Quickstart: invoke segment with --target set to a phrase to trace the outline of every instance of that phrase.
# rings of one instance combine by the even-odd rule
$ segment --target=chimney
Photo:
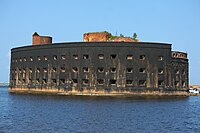
[[[52,44],[52,37],[48,36],[40,36],[36,31],[32,36],[32,45],[39,45],[48,44]]]

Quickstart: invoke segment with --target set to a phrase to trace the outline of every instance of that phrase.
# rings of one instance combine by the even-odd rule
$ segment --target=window
[[[89,55],[83,55],[83,59],[89,59]]]
[[[76,54],[72,56],[74,57],[73,58],[76,60],[78,59],[78,55]]]
[[[145,68],[140,68],[139,71],[141,73],[146,73],[146,72]]]
[[[111,73],[116,73],[116,68],[114,67],[110,69]]]
[[[40,80],[38,79],[36,79],[36,84],[39,84],[40,82]]]
[[[40,68],[37,68],[36,72],[39,73],[40,73]]]
[[[32,62],[33,61],[33,57],[30,57],[30,61]]]
[[[104,68],[102,67],[98,67],[98,69],[97,69],[99,73],[103,73],[104,72]]]
[[[72,82],[75,84],[79,83],[78,82],[78,80],[76,79],[72,79]]]
[[[73,67],[72,70],[74,72],[78,72],[78,68],[77,67]]]
[[[133,68],[127,68],[126,71],[128,73],[133,73]]]
[[[19,69],[19,73],[21,73],[21,69]]]
[[[158,74],[163,74],[164,72],[165,71],[161,68],[158,69]]]
[[[61,55],[61,59],[64,60],[66,59],[66,56],[65,55]]]
[[[48,60],[46,55],[45,57],[44,55],[44,60]]]
[[[133,60],[133,55],[127,55],[127,58],[125,59],[129,60]]]
[[[89,72],[89,68],[87,67],[83,67],[83,72]]]
[[[102,79],[97,79],[98,86],[99,85],[103,85],[104,84],[104,80]]]
[[[111,78],[109,84],[112,85],[116,85],[116,80],[112,79]]]
[[[19,61],[22,62],[22,58],[20,58]]]
[[[145,55],[140,55],[140,60],[145,60],[146,56],[145,58]]]
[[[186,87],[186,82],[184,81],[182,81],[182,86],[183,88]]]
[[[55,84],[56,84],[56,79],[52,79],[52,83]]]
[[[57,68],[56,70],[56,67],[53,67],[53,72],[56,72]]]
[[[83,79],[82,81],[84,85],[88,85],[89,81],[88,79]]]
[[[164,86],[164,81],[162,80],[158,80],[158,86]]]
[[[17,58],[16,57],[15,62],[17,62]]]
[[[179,87],[179,81],[175,81],[175,86],[178,87]]]
[[[47,79],[43,79],[42,81],[44,85],[45,84],[47,83]]]
[[[61,67],[61,72],[65,72],[65,67]]]
[[[46,73],[47,73],[47,68],[43,68],[43,72]]]
[[[26,73],[26,71],[24,67],[23,69],[23,73]]]
[[[26,62],[26,58],[24,56],[24,62]]]
[[[42,60],[41,59],[40,56],[37,57],[38,61]]]
[[[103,54],[99,54],[98,57],[98,59],[103,60],[104,59],[104,55]]]
[[[128,86],[132,86],[133,84],[133,80],[126,80],[126,85]]]
[[[57,60],[57,56],[55,55],[53,55],[53,60]]]
[[[175,74],[179,74],[179,70],[177,68],[175,71]]]
[[[146,86],[146,80],[139,80],[139,86]]]
[[[163,60],[163,56],[158,56],[158,60],[161,61]]]
[[[184,69],[183,71],[182,69],[182,75],[185,75],[186,74]]]
[[[117,55],[115,54],[111,54],[113,55],[110,55],[111,60],[112,59],[116,59]]]
[[[60,84],[65,84],[65,79],[60,79]]]
[[[32,68],[29,68],[29,72],[32,73]]]

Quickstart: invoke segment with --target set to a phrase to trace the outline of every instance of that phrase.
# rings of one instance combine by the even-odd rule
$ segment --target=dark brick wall
[[[12,49],[10,77],[10,83],[11,87],[50,88],[63,88],[67,90],[73,90],[71,89],[80,90],[88,89],[97,90],[114,90],[118,91],[121,90],[134,91],[143,90],[174,89],[188,89],[188,60],[181,61],[178,59],[171,59],[171,44],[135,42],[79,42],[77,43],[63,43],[48,45],[30,46]],[[178,74],[175,74],[175,68],[184,73],[179,75],[179,78],[175,79]],[[178,86],[176,82],[180,82]]]

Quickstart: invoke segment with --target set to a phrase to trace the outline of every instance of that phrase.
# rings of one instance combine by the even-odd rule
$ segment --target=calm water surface
[[[115,98],[85,97],[59,96],[27,95],[17,94],[11,94],[7,92],[7,88],[0,87],[0,133],[15,133],[42,132],[63,133],[61,132],[70,133],[94,133],[122,133],[145,132],[185,132],[200,132],[200,97],[176,98],[152,99]]]

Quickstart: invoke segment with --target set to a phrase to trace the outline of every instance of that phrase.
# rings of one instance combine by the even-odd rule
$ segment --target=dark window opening
[[[56,79],[52,79],[52,83],[55,84],[56,84]]]
[[[97,79],[98,86],[99,85],[103,85],[104,84],[104,80],[102,79]]]
[[[17,62],[17,58],[16,57],[15,62]]]
[[[38,61],[42,60],[41,59],[40,56],[37,57]]]
[[[73,67],[72,70],[74,72],[78,72],[78,68],[77,67]]]
[[[127,60],[133,60],[133,55],[127,55]]]
[[[33,61],[33,57],[30,57],[30,61]]]
[[[182,70],[182,75],[185,75],[186,74],[185,70]]]
[[[109,81],[110,85],[116,85],[116,80],[110,79],[110,83]]]
[[[36,72],[37,70],[37,73],[40,73],[40,68],[37,68]]]
[[[184,81],[182,81],[182,87],[186,87],[186,82]]]
[[[133,73],[133,68],[127,68],[126,71],[128,73]]]
[[[19,69],[19,73],[21,73],[21,69]]]
[[[140,60],[145,60],[146,56],[144,55],[140,55]]]
[[[179,74],[179,70],[177,68],[175,71],[175,74]]]
[[[53,72],[56,72],[57,71],[56,67],[53,67]]]
[[[89,59],[89,55],[83,55],[83,59]]]
[[[83,72],[89,72],[89,68],[87,67],[83,67]]]
[[[179,87],[179,81],[175,81],[175,86],[178,87]]]
[[[145,68],[140,68],[139,71],[141,73],[146,73],[146,72]]]
[[[65,55],[61,55],[61,59],[64,60],[66,59],[66,56]]]
[[[46,73],[47,73],[47,68],[43,68],[43,72]]]
[[[165,71],[161,68],[159,69],[158,70],[158,74],[163,74],[164,72]]]
[[[53,60],[57,60],[57,56],[55,55],[53,55]]]
[[[146,86],[146,80],[139,80],[139,86]]]
[[[111,73],[116,73],[116,67],[115,69],[114,67],[110,69],[111,71]]]
[[[78,55],[76,54],[72,56],[74,57],[73,58],[76,60],[78,59]]]
[[[40,80],[38,79],[36,79],[36,84],[39,84],[40,82]]]
[[[23,69],[23,73],[26,73],[26,71],[24,67]]]
[[[111,54],[113,55],[110,55],[111,60],[112,59],[116,59],[117,55],[115,54]]]
[[[60,79],[60,84],[65,84],[65,79]]]
[[[72,79],[72,82],[75,84],[79,83],[78,82],[78,80],[76,79]]]
[[[88,85],[89,81],[88,79],[83,79],[82,82],[83,80],[83,84]]]
[[[98,70],[98,72],[103,73],[104,72],[104,68],[103,67],[99,67]]]
[[[43,79],[42,83],[43,81],[43,84],[45,84],[47,83],[47,79]]]
[[[44,60],[47,60],[47,56],[44,56]]]
[[[158,56],[158,60],[161,61],[163,61],[163,56]]]
[[[61,67],[61,72],[65,72],[65,67]]]
[[[29,72],[32,73],[32,68],[29,68]]]
[[[133,85],[133,80],[126,80],[126,85],[130,86]]]
[[[103,54],[99,54],[98,57],[98,59],[103,60],[104,59],[104,55]]]
[[[162,80],[158,80],[158,86],[164,86],[164,81]]]

